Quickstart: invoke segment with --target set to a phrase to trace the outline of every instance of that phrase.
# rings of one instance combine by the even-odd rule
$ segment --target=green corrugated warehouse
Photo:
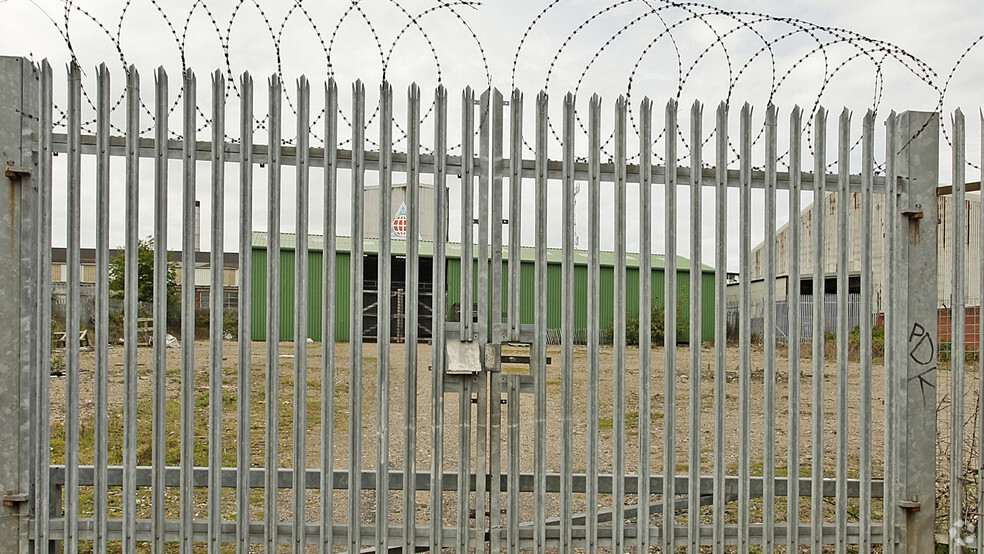
[[[252,340],[265,340],[267,305],[267,232],[253,232],[252,303]],[[281,300],[280,339],[286,341],[294,340],[294,307],[295,235],[281,234]],[[349,340],[350,306],[350,237],[337,237],[336,315],[335,324],[337,341]],[[309,236],[309,336],[316,341],[321,340],[322,312],[322,264],[323,236]],[[548,329],[559,329],[561,325],[562,253],[561,249],[548,249]],[[614,252],[601,252],[601,311],[598,320],[603,330],[613,322]],[[522,251],[522,323],[534,323],[534,248],[524,247]],[[587,251],[576,251],[575,256],[575,281],[577,304],[575,311],[575,328],[587,328]],[[446,246],[447,268],[447,307],[453,307],[460,299],[460,244],[449,242]],[[714,319],[713,268],[704,266],[702,273],[702,287],[703,341],[713,340]],[[630,253],[627,257],[627,304],[630,315],[638,315],[639,255]],[[689,309],[689,260],[678,256],[678,289],[680,296],[679,305],[684,315]],[[655,302],[662,302],[664,290],[664,256],[652,255],[652,289]],[[431,277],[429,261],[433,255],[433,242],[420,241],[422,285],[429,285]],[[378,252],[378,239],[370,238],[364,240],[364,251],[367,257],[366,280],[370,279],[375,267],[375,256]],[[406,251],[406,241],[393,239],[390,246],[395,260],[394,268],[400,268]],[[403,269],[394,269],[394,282],[399,282]],[[504,262],[504,281],[509,277]],[[508,259],[508,248],[504,247],[504,259]]]

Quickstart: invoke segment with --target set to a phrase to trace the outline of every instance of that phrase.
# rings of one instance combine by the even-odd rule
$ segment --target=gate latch
[[[919,501],[915,500],[903,500],[899,502],[899,507],[904,510],[917,512],[920,511],[921,505]]]
[[[28,495],[25,493],[16,493],[12,490],[8,490],[6,495],[3,496],[2,502],[4,506],[9,507],[14,507],[16,504],[26,502],[28,499]]]

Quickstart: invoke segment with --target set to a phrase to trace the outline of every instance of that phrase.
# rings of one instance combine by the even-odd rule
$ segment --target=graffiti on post
[[[917,322],[913,324],[908,340],[909,346],[909,356],[912,360],[921,365],[929,365],[935,358],[935,346],[932,338],[924,326]]]
[[[935,389],[935,383],[930,381],[925,378],[937,369],[934,363],[936,358],[935,345],[932,337],[928,330],[918,322],[914,322],[908,338],[908,354],[910,359],[921,366],[930,366],[922,368],[916,375],[909,377],[908,381],[918,380],[925,404],[926,401],[925,388]]]

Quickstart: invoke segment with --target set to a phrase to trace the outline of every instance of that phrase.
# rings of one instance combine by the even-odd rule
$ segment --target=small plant
[[[66,362],[64,354],[52,354],[50,362],[50,372],[53,374],[61,374],[65,372],[66,366]]]
[[[108,316],[108,337],[111,342],[114,342],[123,337],[124,317],[122,311],[115,311],[111,309]]]
[[[640,322],[638,317],[628,316],[626,319],[626,343],[629,345],[638,345],[639,343]]]
[[[652,303],[650,333],[653,344],[658,345],[664,345],[665,339],[665,309],[663,304],[659,299]],[[689,313],[686,302],[687,298],[686,290],[679,295],[677,303],[677,340],[689,338]],[[640,318],[629,314],[626,318],[626,345],[639,346]],[[614,321],[603,332],[603,338],[610,343],[614,338]]]
[[[227,333],[234,338],[238,337],[238,330],[239,326],[238,321],[238,314],[234,311],[228,311],[224,313],[223,320],[223,329],[224,333]]]
[[[885,332],[883,327],[874,326],[871,332],[871,353],[874,358],[880,358],[884,357],[885,349]],[[856,361],[860,359],[861,347],[861,334],[859,326],[855,326],[848,331],[848,356],[850,360]],[[830,332],[825,332],[825,356],[829,359],[834,359],[837,355],[837,337],[836,333]]]
[[[195,311],[195,337],[199,340],[209,338],[209,332],[210,312],[208,308],[197,308]]]
[[[877,326],[872,328],[872,355],[878,357],[883,357],[885,350],[885,331],[884,327],[879,327]]]

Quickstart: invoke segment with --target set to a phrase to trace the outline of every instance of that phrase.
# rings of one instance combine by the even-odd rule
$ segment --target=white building
[[[953,243],[953,198],[948,189],[942,187],[938,207],[938,297],[941,307],[949,307],[952,294],[952,260],[953,248],[965,248],[967,252],[966,294],[968,306],[980,306],[981,297],[981,192],[969,192],[965,198],[969,224],[966,243],[959,246]],[[848,285],[850,294],[860,292],[861,255],[861,238],[867,231],[872,237],[871,255],[873,275],[872,299],[875,312],[881,313],[885,274],[885,204],[883,195],[875,195],[872,210],[872,229],[862,229],[861,194],[850,194],[847,205],[849,225],[848,252]],[[801,278],[799,283],[789,282],[791,237],[789,221],[778,230],[776,238],[776,300],[783,303],[793,296],[812,295],[814,288],[813,277],[814,267],[819,257],[815,249],[815,208],[813,203],[801,211],[800,249],[798,253]],[[837,293],[838,249],[838,236],[842,231],[837,225],[838,211],[843,208],[836,193],[828,193],[822,202],[825,215],[823,246],[823,258],[826,293]],[[762,318],[764,306],[765,242],[755,246],[751,254],[751,318]],[[739,285],[735,283],[728,286],[728,303],[733,306],[739,302]],[[968,188],[978,190],[980,184],[971,184]]]

